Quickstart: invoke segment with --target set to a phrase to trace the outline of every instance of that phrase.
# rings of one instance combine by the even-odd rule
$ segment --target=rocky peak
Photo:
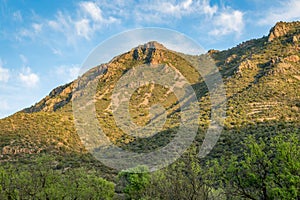
[[[151,41],[147,43],[139,46],[131,50],[133,59],[138,60],[145,60],[145,63],[153,63],[153,60],[156,64],[155,57],[160,57],[162,56],[161,53],[157,53],[157,50],[166,50],[168,49],[161,44],[155,41]]]
[[[211,56],[212,55],[216,53],[221,52],[219,50],[211,49],[209,50],[208,50],[207,54]]]
[[[268,37],[268,41],[270,42],[277,38],[285,35],[290,31],[296,27],[299,27],[300,25],[300,21],[296,21],[298,22],[280,22],[276,23],[276,25],[271,29]]]
[[[162,49],[166,50],[166,47],[165,47],[161,44],[156,41],[150,41],[142,45],[140,45],[137,47],[135,48],[144,49]]]

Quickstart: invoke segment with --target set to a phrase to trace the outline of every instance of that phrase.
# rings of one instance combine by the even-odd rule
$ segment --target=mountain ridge
[[[228,132],[261,123],[291,123],[298,128],[300,105],[299,83],[300,79],[299,40],[295,40],[300,31],[299,22],[288,24],[284,23],[284,27],[290,27],[282,34],[275,34],[276,30],[281,30],[282,23],[276,24],[271,30],[268,36],[244,42],[230,49],[222,51],[210,51],[206,54],[212,57],[222,76],[226,88],[228,103],[227,115],[224,128]],[[161,146],[173,137],[171,132],[176,130],[175,126],[178,121],[176,99],[174,95],[169,95],[166,89],[155,85],[148,85],[138,90],[133,95],[130,109],[132,110],[131,116],[134,122],[142,126],[149,122],[149,108],[156,103],[162,103],[167,110],[170,117],[161,134],[151,140],[142,140],[124,135],[114,122],[110,108],[111,92],[119,77],[135,66],[146,64],[164,64],[178,70],[186,77],[193,87],[199,99],[201,109],[200,113],[201,119],[199,123],[201,127],[197,141],[201,141],[201,135],[209,123],[210,115],[210,103],[207,88],[200,75],[184,58],[175,52],[167,49],[161,44],[151,41],[150,42],[131,49],[123,54],[117,56],[107,63],[99,65],[91,69],[81,77],[88,83],[96,79],[99,80],[99,86],[95,95],[97,100],[95,104],[98,119],[105,132],[115,144],[122,146],[130,145],[129,149],[137,149],[147,145],[150,150],[157,147],[156,140]],[[0,131],[2,154],[9,156],[29,152],[35,153],[42,152],[59,152],[63,151],[76,152],[85,152],[80,140],[76,134],[76,130],[74,126],[71,101],[74,90],[78,85],[78,78],[70,83],[58,87],[51,91],[48,96],[44,98],[36,104],[0,121]],[[198,60],[202,57],[198,55],[191,58]],[[273,40],[269,41],[270,36]]]
[[[30,112],[47,111],[54,111],[60,108],[66,104],[71,100],[71,95],[73,80],[72,82],[58,87],[52,90],[45,98],[38,102],[34,105],[28,108],[21,110],[21,112],[32,113]],[[283,37],[292,31],[300,27],[300,22],[278,22],[275,26],[271,28],[268,36],[257,39],[254,39],[243,42],[235,47],[231,48],[227,50],[220,51],[216,50],[209,50],[207,54],[211,56],[214,54],[220,54],[223,52],[229,52],[237,48],[252,48],[255,43],[260,40],[266,42],[266,41],[271,42],[277,38]],[[146,43],[133,48],[127,52],[133,52],[133,59],[145,59],[138,57],[142,51],[144,54],[147,50],[151,49],[151,51],[147,52],[146,59],[146,64],[147,62],[151,63],[152,51],[152,50],[156,49],[165,50],[169,50],[165,46],[161,44],[156,41],[150,41]],[[300,31],[298,31],[297,34],[293,34],[292,37],[287,38],[294,43],[298,43],[300,40]],[[293,62],[298,62],[300,59],[298,55],[292,55],[283,59]],[[48,100],[55,96],[59,96],[58,95],[62,96],[61,100],[57,102],[48,102]],[[229,63],[236,59],[236,55],[233,54],[227,58],[225,62]],[[275,58],[269,62],[274,62],[274,60],[279,58]],[[115,58],[108,62],[108,63],[112,62]],[[152,64],[156,64],[155,60]],[[50,105],[48,109],[46,105]],[[101,64],[103,65],[97,66],[99,67],[106,64]],[[243,69],[244,64],[241,64]],[[93,70],[97,67],[95,67],[90,70]],[[238,73],[242,72],[240,70]]]
[[[31,113],[35,112],[44,111],[48,112],[55,111],[65,105],[71,101],[73,88],[75,88],[78,79],[76,79],[69,83],[59,86],[55,88],[44,98],[35,104],[31,106],[20,111],[20,112]],[[92,74],[97,77],[103,73],[106,73],[107,67],[113,63],[116,60],[123,56],[125,56],[127,60],[131,55],[134,60],[142,60],[146,64],[158,64],[158,60],[152,60],[154,57],[155,50],[172,51],[169,50],[163,45],[156,41],[150,41],[146,43],[133,48],[127,52],[124,53],[113,58],[107,63],[94,67],[89,70],[84,74],[88,73]],[[54,100],[52,98],[56,97],[60,96],[61,98]],[[96,77],[92,77],[92,79]]]

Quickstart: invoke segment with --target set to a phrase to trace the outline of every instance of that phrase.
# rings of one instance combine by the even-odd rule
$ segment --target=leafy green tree
[[[242,157],[233,156],[228,160],[224,159],[221,163],[222,168],[221,173],[224,174],[223,179],[226,186],[226,191],[228,196],[238,196],[247,199],[259,200],[260,199],[266,200],[273,199],[287,199],[291,200],[300,198],[300,148],[299,137],[295,134],[280,134],[272,138],[266,139],[261,138],[257,141],[253,136],[249,137],[243,145],[246,148]]]
[[[96,200],[100,199],[109,200],[114,198],[114,184],[101,178],[97,172],[93,170],[84,168],[71,168],[64,170],[59,170],[55,169],[55,161],[45,156],[37,159],[35,165],[19,165],[13,166],[12,164],[8,163],[0,167],[0,199],[6,200],[15,199],[71,199],[79,199],[86,200],[84,199]]]
[[[19,199],[19,192],[15,186],[18,182],[16,175],[12,166],[10,166],[7,168],[1,167],[0,170],[0,182],[1,188],[0,199]]]
[[[191,147],[181,158],[166,168],[153,173],[149,185],[145,191],[144,197],[148,199],[169,199],[176,200],[187,199],[191,200],[220,199],[218,191],[214,190],[214,184],[212,180],[211,176],[214,176],[214,171],[206,167],[201,163],[197,153],[196,147]]]
[[[114,195],[114,184],[99,177],[95,171],[88,171],[84,168],[78,168],[80,169],[75,169],[71,170],[66,173],[66,178],[64,184],[67,185],[67,189],[69,192],[69,196],[73,199],[104,199],[106,200],[113,199]]]
[[[125,186],[123,192],[126,194],[128,199],[138,199],[142,198],[143,194],[143,192],[149,184],[150,182],[150,174],[149,170],[147,166],[138,166],[135,168],[133,168],[125,171],[121,171],[118,176],[121,181],[125,182]]]

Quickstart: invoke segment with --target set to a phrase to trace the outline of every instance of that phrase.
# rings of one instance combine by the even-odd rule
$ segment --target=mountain
[[[165,145],[173,138],[176,131],[176,126],[180,120],[178,100],[175,95],[169,92],[167,88],[151,83],[140,88],[133,93],[130,103],[130,112],[133,122],[142,126],[150,123],[149,112],[149,107],[159,102],[167,109],[168,119],[161,132],[156,136],[145,139],[140,139],[123,133],[121,129],[116,125],[111,109],[111,97],[113,90],[121,76],[134,67],[146,64],[164,64],[178,71],[189,81],[196,93],[200,108],[200,127],[195,141],[201,143],[203,135],[209,123],[210,113],[210,102],[208,89],[201,76],[184,57],[188,57],[192,60],[201,60],[202,55],[194,56],[182,54],[168,49],[158,42],[152,41],[134,48],[124,54],[117,56],[109,62],[92,68],[78,79],[72,82],[54,89],[44,98],[36,104],[0,121],[0,138],[1,160],[3,161],[21,158],[29,154],[33,156],[41,153],[58,154],[74,154],[79,155],[87,153],[75,129],[72,107],[72,98],[80,93],[76,91],[81,80],[88,84],[98,81],[97,86],[95,107],[97,112],[97,118],[103,130],[113,143],[123,148],[138,151],[147,152]],[[223,149],[232,149],[245,135],[255,133],[263,135],[268,134],[276,134],[276,131],[294,131],[299,132],[300,94],[300,22],[293,22],[289,23],[279,22],[272,28],[267,36],[242,43],[230,49],[222,51],[212,50],[208,51],[206,55],[211,57],[221,73],[226,90],[227,104],[226,118],[224,124],[224,130],[216,148],[210,155],[214,157],[219,155]]]
[[[72,82],[54,89],[44,98],[32,106],[0,120],[0,199],[143,199],[222,199],[300,199],[299,165],[300,107],[300,22],[279,22],[272,28],[267,36],[247,41],[227,50],[209,50],[205,55],[188,55],[170,50],[154,40],[140,45],[114,58],[108,62],[94,67]],[[163,158],[159,160],[144,158],[147,167],[160,161],[165,163],[173,149],[181,149],[191,137],[191,130],[189,126],[181,131],[180,123],[185,120],[186,125],[195,124],[197,132],[189,148],[181,154],[175,151],[179,158],[176,162],[151,174],[142,166],[118,173],[117,169],[97,160],[94,156],[101,156],[110,161],[123,155],[114,146],[129,152],[143,153],[162,152]],[[208,155],[204,154],[210,147],[206,141],[214,141],[206,134],[211,126],[216,129],[219,122],[225,123],[222,132],[216,144]],[[220,88],[216,73],[208,67],[212,62],[219,71],[224,84],[226,100],[219,98],[220,92],[215,98],[209,91],[214,91]],[[101,140],[87,137],[81,133],[86,133],[98,139],[99,135],[93,134],[95,128],[102,130],[105,135]],[[171,82],[175,79],[166,76],[173,73],[178,81],[175,85],[158,84],[152,80]],[[118,107],[128,101],[127,112],[121,109],[121,116],[114,115]],[[183,95],[182,90],[187,91],[185,80],[196,94]],[[151,131],[156,127],[154,121],[163,126],[155,135]],[[132,124],[149,128],[131,131]],[[190,106],[199,106],[196,116]],[[119,90],[120,84],[133,91]],[[124,159],[130,164],[133,160],[125,154]],[[226,118],[216,117],[221,113],[226,111]],[[164,152],[164,147],[171,143],[171,148]],[[201,74],[194,68],[202,67]],[[199,149],[203,142],[203,146],[208,148]],[[118,162],[121,168],[124,163]],[[127,94],[133,94],[126,99]],[[87,150],[93,150],[93,155]],[[182,134],[178,138],[179,130]]]

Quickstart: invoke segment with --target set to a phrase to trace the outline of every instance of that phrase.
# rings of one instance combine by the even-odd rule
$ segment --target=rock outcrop
[[[268,41],[270,42],[277,38],[285,35],[291,30],[297,26],[300,26],[300,22],[296,21],[298,22],[280,22],[276,23],[276,25],[271,29],[268,37]],[[298,41],[298,40],[297,36],[296,38],[293,38],[293,41]]]
[[[296,63],[300,61],[300,59],[298,55],[291,55],[283,59],[287,61]]]

